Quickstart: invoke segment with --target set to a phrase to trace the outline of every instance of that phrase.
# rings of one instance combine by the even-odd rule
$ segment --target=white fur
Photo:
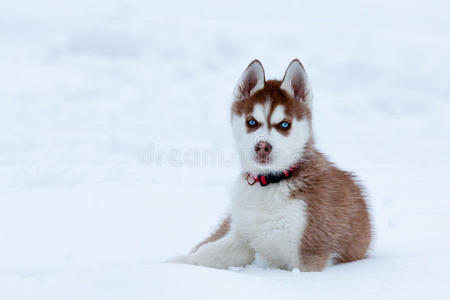
[[[271,116],[271,117],[270,121],[272,125],[280,123],[285,117],[285,110],[284,106],[277,106],[273,112]]]
[[[187,255],[175,257],[168,262],[181,263],[206,266],[216,268],[225,269],[231,267],[243,266],[249,264],[254,260],[255,252],[243,238],[235,231],[230,231],[226,236],[214,242],[208,243],[200,247],[195,253]]]
[[[288,168],[301,158],[305,146],[311,135],[310,123],[306,119],[298,120],[294,119],[291,124],[290,134],[286,137],[274,128],[269,129],[267,122],[270,102],[265,102],[264,105],[256,104],[253,112],[253,116],[262,126],[253,132],[247,134],[246,121],[245,116],[233,115],[231,122],[237,148],[240,155],[241,163],[243,170],[255,174],[260,174],[274,172],[278,172]],[[256,161],[256,154],[253,147],[260,141],[268,141],[272,146],[271,162],[268,164],[261,164]],[[284,109],[276,111],[276,118],[284,119]]]
[[[269,267],[288,269],[299,268],[299,250],[303,233],[306,223],[305,201],[290,198],[288,184],[284,182],[263,187],[258,185],[250,186],[240,177],[233,188],[231,212],[232,218],[232,229],[245,239],[252,249],[253,249],[264,258]]]
[[[233,188],[231,208],[232,222],[231,229],[225,237],[214,242],[208,243],[199,248],[194,254],[176,257],[170,261],[175,262],[200,265],[217,268],[224,268],[247,265],[253,261],[256,253],[260,255],[270,267],[292,270],[300,267],[299,251],[302,237],[306,223],[306,205],[304,201],[290,198],[289,194],[290,190],[286,182],[275,185],[270,185],[265,187],[248,185],[243,178],[239,177]]]
[[[267,115],[267,109],[266,107],[267,105],[256,104],[254,107],[253,113],[253,117],[260,123],[264,123]]]

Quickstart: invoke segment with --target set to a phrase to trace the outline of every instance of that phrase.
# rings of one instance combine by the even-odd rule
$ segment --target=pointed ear
[[[259,60],[254,60],[246,69],[239,80],[233,94],[234,94],[235,100],[239,100],[247,98],[252,95],[257,91],[264,88],[265,79],[265,75],[263,67]]]
[[[300,61],[298,59],[294,59],[289,65],[286,71],[282,82],[280,87],[288,93],[292,97],[297,100],[306,102],[308,105],[312,100],[312,93],[308,77],[304,68]]]

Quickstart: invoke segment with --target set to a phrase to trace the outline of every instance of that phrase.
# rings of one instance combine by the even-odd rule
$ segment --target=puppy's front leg
[[[254,250],[250,248],[247,242],[240,237],[237,233],[230,231],[224,237],[213,242],[207,243],[203,245],[194,253],[184,256],[178,256],[171,260],[171,262],[199,265],[215,268],[224,269],[232,267],[244,266],[253,262],[255,255]]]

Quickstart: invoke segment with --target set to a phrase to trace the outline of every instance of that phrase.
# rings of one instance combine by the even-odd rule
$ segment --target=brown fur
[[[292,190],[291,195],[293,199],[301,199],[306,202],[308,221],[303,236],[299,251],[302,270],[313,271],[321,271],[326,265],[330,255],[336,254],[336,263],[348,262],[364,258],[371,240],[371,229],[368,211],[363,195],[362,189],[353,174],[340,170],[326,159],[326,157],[315,149],[311,141],[307,147],[305,155],[300,168],[296,170],[291,180]]]
[[[232,105],[232,113],[239,115],[244,114],[248,120],[250,120],[253,109],[256,104],[264,104],[269,99],[271,99],[271,106],[267,121],[269,128],[277,124],[270,124],[271,115],[278,105],[284,105],[287,118],[287,121],[291,121],[295,118],[299,120],[303,118],[311,119],[311,112],[305,102],[296,100],[288,95],[284,90],[280,89],[281,81],[275,80],[267,80],[265,84],[264,88],[251,96],[242,100],[235,101]]]
[[[190,253],[194,253],[195,252],[202,246],[207,243],[212,242],[213,242],[220,239],[227,234],[230,229],[231,220],[231,216],[227,216],[222,222],[221,224],[208,238],[201,242],[192,249]]]

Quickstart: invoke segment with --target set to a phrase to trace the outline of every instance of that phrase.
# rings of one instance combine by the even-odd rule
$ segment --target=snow
[[[48,1],[2,1],[0,9],[0,299],[233,299],[296,299],[306,296],[322,299],[360,298],[450,299],[450,212],[448,170],[450,163],[450,90],[448,71],[450,67],[450,9],[445,1],[335,1],[321,2],[279,1],[271,3],[230,1],[215,3],[208,1]],[[247,64],[256,57],[262,61],[268,78],[280,78],[291,59],[299,57],[308,71],[314,92],[314,127],[318,147],[342,168],[356,172],[367,187],[376,237],[367,260],[331,267],[320,273],[290,272],[265,268],[261,261],[249,267],[221,270],[163,263],[167,259],[186,252],[214,228],[227,208],[229,188],[239,170],[228,120],[233,87]]]

